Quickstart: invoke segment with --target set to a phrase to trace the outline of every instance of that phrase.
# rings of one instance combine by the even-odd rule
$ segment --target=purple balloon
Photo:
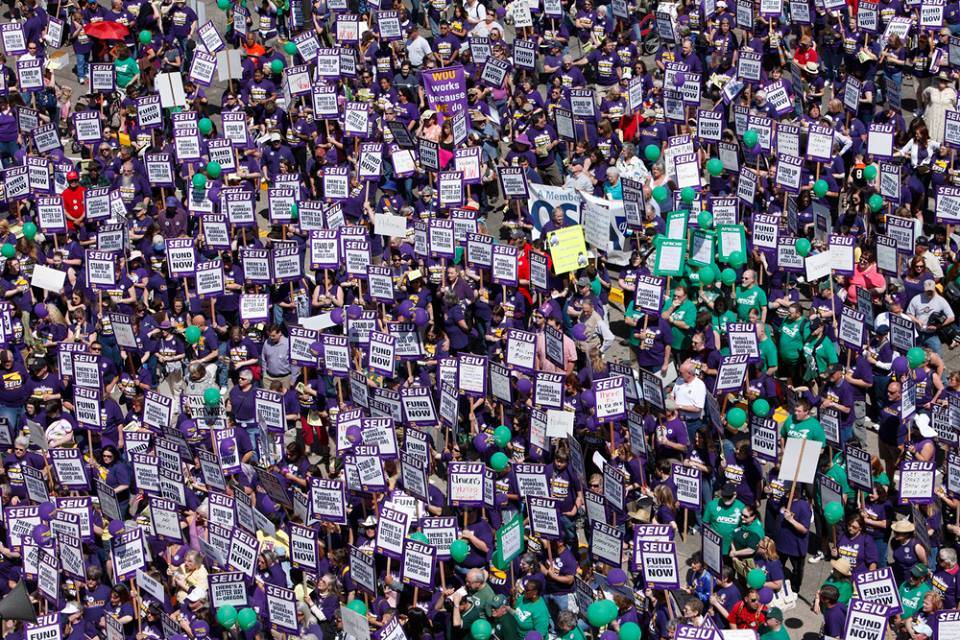
[[[474,448],[478,453],[482,454],[490,448],[490,444],[491,440],[487,434],[483,433],[477,435],[472,439],[472,443]]]
[[[608,630],[603,632],[600,636],[600,640],[618,640],[619,638],[618,634],[612,630]]]
[[[56,506],[50,502],[44,502],[46,503],[41,503],[38,507],[39,516],[44,523],[48,523],[52,518],[53,515],[56,510]]]
[[[109,523],[108,527],[108,531],[111,536],[115,536],[120,534],[124,530],[125,526],[123,521],[118,520],[114,520]]]
[[[413,321],[415,325],[419,328],[423,328],[429,322],[429,318],[428,314],[425,309],[419,308],[415,308],[413,312]]]
[[[595,395],[593,391],[589,389],[580,392],[581,400],[585,407],[590,408],[595,407]]]
[[[762,587],[758,592],[758,596],[761,604],[765,605],[769,603],[773,600],[774,596],[773,590],[767,587]]]
[[[323,353],[323,345],[322,341],[318,341],[310,344],[310,350],[315,354],[319,355]]]
[[[529,379],[525,378],[519,378],[517,381],[517,389],[521,394],[525,395],[529,395],[532,389],[532,383]]]
[[[355,320],[360,318],[363,312],[363,308],[359,305],[349,305],[347,308],[347,315],[349,319]]]
[[[581,323],[577,323],[572,329],[572,335],[575,340],[579,341],[583,341],[587,339],[586,329],[585,325]]]
[[[406,300],[398,305],[397,310],[397,314],[400,316],[408,317],[414,306],[412,301]]]
[[[350,442],[355,445],[360,444],[362,440],[362,433],[359,426],[354,425],[347,428],[346,433],[346,439]]]
[[[337,325],[342,325],[344,321],[344,312],[342,308],[338,307],[332,310],[330,316],[332,321]]]
[[[683,72],[679,72],[674,75],[674,85],[678,88],[682,87],[685,83],[685,75]]]
[[[892,369],[895,375],[899,376],[904,375],[909,371],[909,364],[907,358],[903,356],[898,356],[893,360],[892,365]]]
[[[45,524],[39,524],[33,528],[31,535],[34,541],[41,547],[50,547],[53,543],[53,539],[50,527]]]
[[[221,457],[225,457],[232,456],[236,450],[236,443],[233,438],[227,438],[221,442],[219,448]]]
[[[49,311],[45,303],[37,303],[34,307],[34,312],[37,317],[41,318],[45,318],[49,316]]]

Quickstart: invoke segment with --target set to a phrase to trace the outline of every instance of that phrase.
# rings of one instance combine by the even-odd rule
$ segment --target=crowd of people
[[[654,5],[591,0],[497,1],[223,0],[203,8],[180,0],[9,1],[0,32],[0,175],[8,214],[0,223],[0,446],[3,450],[0,633],[5,640],[298,637],[313,640],[585,640],[690,640],[731,629],[787,640],[785,617],[821,618],[823,638],[946,640],[956,624],[960,495],[960,371],[950,370],[960,296],[957,78],[960,8],[939,1],[684,0]],[[825,583],[805,581],[806,564],[831,566]]]

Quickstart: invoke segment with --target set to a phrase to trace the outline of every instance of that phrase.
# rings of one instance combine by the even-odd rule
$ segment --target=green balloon
[[[771,408],[769,403],[766,399],[758,398],[752,403],[751,408],[754,414],[760,417],[766,417],[770,412]]]
[[[696,197],[696,191],[691,187],[684,187],[681,191],[681,199],[683,203],[689,205],[693,203]]]
[[[759,140],[759,136],[757,131],[749,129],[743,134],[743,140],[747,148],[751,149],[756,146]]]
[[[715,280],[715,274],[712,268],[711,269],[712,265],[700,268],[697,273],[700,282],[705,285],[711,285]]]
[[[148,45],[152,40],[152,33],[148,30],[141,30],[138,35],[138,39],[140,43],[144,45]]]
[[[714,222],[713,214],[709,211],[701,211],[697,217],[697,223],[700,228],[704,230],[708,230],[713,228]]]
[[[749,571],[747,575],[747,585],[752,589],[758,589],[762,588],[766,581],[766,573],[763,569],[755,568]]]
[[[270,68],[272,73],[276,75],[282,73],[285,66],[283,61],[278,59],[274,59],[270,64]]]
[[[663,203],[668,199],[669,195],[667,188],[662,185],[654,188],[652,193],[655,200],[659,203]]]
[[[718,158],[711,158],[707,163],[707,171],[711,176],[716,177],[722,174],[724,169],[722,161]]]
[[[283,46],[284,51],[287,55],[294,56],[297,52],[297,47],[295,43],[291,41],[287,41]]]
[[[240,610],[237,619],[237,623],[240,629],[245,631],[254,627],[257,623],[258,619],[256,611],[252,608],[247,607]]]
[[[222,173],[222,167],[220,163],[216,161],[211,161],[206,164],[205,171],[213,180],[219,178]]]
[[[228,11],[232,5],[231,0],[217,0],[217,7],[223,11]]]
[[[238,613],[235,607],[230,605],[226,605],[219,608],[216,613],[216,618],[219,624],[225,628],[232,628],[237,621]]]
[[[907,351],[907,358],[910,368],[916,369],[922,366],[926,360],[926,355],[924,349],[920,347],[913,347]]]
[[[492,628],[489,622],[484,617],[476,620],[471,624],[470,633],[473,640],[488,640],[492,634]]]
[[[823,198],[827,193],[829,189],[828,183],[825,180],[821,179],[815,182],[813,186],[813,190],[815,195],[819,198]]]
[[[806,257],[810,252],[812,248],[810,241],[806,238],[798,238],[795,242],[795,249],[796,253],[802,257]]]
[[[192,184],[194,188],[201,189],[205,188],[207,183],[207,179],[205,175],[201,173],[198,173],[193,176],[192,180]]]
[[[871,164],[865,167],[863,173],[864,178],[868,181],[873,181],[877,176],[878,171],[876,165]]]
[[[213,129],[213,123],[209,118],[205,117],[198,120],[198,129],[202,135],[206,135],[210,134]]]
[[[738,407],[734,407],[727,412],[727,422],[732,428],[737,429],[741,428],[747,422],[747,415],[745,411]]]
[[[742,266],[746,263],[746,258],[745,254],[741,251],[736,251],[728,256],[728,263],[734,268],[738,268]]]
[[[641,634],[641,629],[635,622],[628,622],[627,623],[621,624],[619,632],[619,640],[640,640]]]
[[[203,393],[203,397],[205,404],[209,406],[218,405],[220,401],[220,390],[214,387],[210,387],[205,389]]]
[[[510,442],[512,435],[510,428],[505,425],[499,425],[494,431],[494,440],[498,447],[504,448]]]
[[[429,540],[426,535],[422,532],[418,531],[410,536],[411,539],[425,544],[429,544]]]
[[[469,555],[470,547],[468,543],[460,538],[451,543],[449,551],[451,558],[458,564],[462,562]]]
[[[728,267],[723,269],[720,274],[720,279],[723,284],[728,286],[733,284],[736,280],[736,272],[732,269]]]
[[[349,602],[348,601],[347,607],[351,610],[363,616],[366,616],[368,609],[366,604],[361,600],[355,598]]]
[[[870,208],[874,213],[878,212],[882,209],[884,204],[883,198],[880,194],[874,193],[868,200],[868,204]]]
[[[195,325],[189,325],[185,331],[185,335],[186,341],[190,344],[196,344],[199,340],[201,336],[201,332],[200,328]]]
[[[38,229],[35,223],[29,221],[24,224],[22,228],[23,234],[27,239],[32,241],[35,237],[37,235]]]
[[[5,243],[0,249],[0,253],[4,258],[10,259],[14,258],[16,254],[16,250],[14,245],[9,243]]]
[[[649,162],[656,162],[660,157],[661,153],[660,148],[656,145],[652,144],[648,144],[644,149],[644,154],[646,158]]]
[[[837,502],[831,502],[824,506],[824,516],[828,523],[832,525],[839,523],[844,518],[844,509],[841,503]]]
[[[299,216],[299,209],[297,204],[293,203],[290,207],[290,213],[291,217],[293,220],[297,220]]]
[[[617,605],[612,602],[614,601],[604,599],[591,603],[587,610],[587,621],[594,627],[602,627],[610,623],[617,617],[618,613]]]
[[[491,458],[490,464],[492,468],[496,471],[502,471],[508,467],[509,463],[509,458],[502,452],[496,452]]]

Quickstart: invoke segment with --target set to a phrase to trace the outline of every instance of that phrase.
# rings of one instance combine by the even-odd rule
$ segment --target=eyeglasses
[[[601,488],[601,484],[590,484],[589,487],[592,488]]]

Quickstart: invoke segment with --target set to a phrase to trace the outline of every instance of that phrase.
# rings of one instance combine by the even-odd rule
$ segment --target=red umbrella
[[[113,21],[99,21],[85,25],[83,29],[85,33],[91,37],[103,40],[122,40],[128,36],[130,32],[127,26]]]

